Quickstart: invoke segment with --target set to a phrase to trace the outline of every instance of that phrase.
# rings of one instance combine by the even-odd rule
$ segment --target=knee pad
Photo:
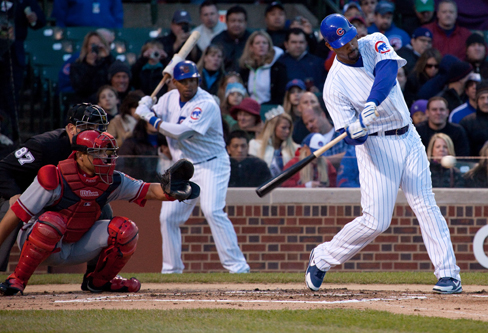
[[[86,277],[92,279],[91,283],[96,287],[102,286],[114,278],[126,264],[135,251],[138,238],[138,229],[134,222],[124,217],[114,217],[110,222],[108,226],[109,239],[108,240],[108,247],[103,249],[100,255],[94,271],[88,274]]]

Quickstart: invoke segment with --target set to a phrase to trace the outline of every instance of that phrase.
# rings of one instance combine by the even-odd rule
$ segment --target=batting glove
[[[161,119],[158,118],[153,111],[150,110],[146,105],[142,104],[140,104],[136,109],[136,110],[135,114],[139,116],[142,119],[146,121],[156,128],[157,130],[160,123],[161,123]],[[150,96],[145,96],[148,97]]]
[[[180,62],[186,60],[177,54],[174,54],[173,58],[172,59],[169,64],[165,67],[163,71],[163,75],[166,73],[173,77],[173,71],[175,66]]]
[[[151,109],[154,105],[156,102],[156,97],[146,96],[145,96],[141,98],[141,100],[137,103],[140,105],[144,105],[149,109]]]
[[[374,102],[367,102],[364,108],[359,117],[359,120],[365,128],[372,124],[375,119],[377,118],[376,114],[376,110],[377,106]]]
[[[364,136],[368,134],[368,131],[367,127],[363,126],[358,119],[356,121],[347,127],[346,132],[348,137],[352,139],[357,139]]]

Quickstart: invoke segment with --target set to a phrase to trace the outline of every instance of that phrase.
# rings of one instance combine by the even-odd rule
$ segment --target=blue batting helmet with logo
[[[321,23],[320,30],[322,35],[332,48],[337,49],[345,45],[353,39],[357,35],[357,31],[355,27],[343,16],[339,14],[332,14],[325,17]]]
[[[178,81],[189,78],[200,78],[200,75],[197,67],[195,63],[191,61],[187,60],[179,62],[174,68],[173,73],[173,78]]]

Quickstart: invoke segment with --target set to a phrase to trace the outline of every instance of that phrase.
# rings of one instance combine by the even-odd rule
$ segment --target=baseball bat
[[[200,37],[200,32],[196,31],[193,31],[182,47],[178,53],[178,54],[181,58],[186,59],[186,58],[196,44]],[[151,95],[151,98],[154,98],[159,92],[165,84],[167,80],[172,76],[167,73],[165,73],[162,79],[155,89]]]
[[[304,159],[298,162],[287,169],[274,178],[265,183],[256,189],[256,194],[257,193],[259,197],[262,197],[281,185],[285,181],[291,177],[298,172],[313,160],[320,156],[332,147],[347,136],[347,132],[345,132],[332,140],[324,146],[313,153]]]

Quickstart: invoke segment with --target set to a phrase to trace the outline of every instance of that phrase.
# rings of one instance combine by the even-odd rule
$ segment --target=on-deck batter
[[[156,105],[152,106],[152,100],[148,95],[142,99],[136,113],[157,128],[160,132],[168,137],[168,145],[174,160],[185,158],[194,163],[195,171],[192,180],[201,187],[200,205],[211,230],[222,265],[232,273],[248,273],[250,269],[238,245],[236,233],[231,222],[224,211],[227,190],[230,174],[230,163],[228,154],[225,149],[220,111],[218,106],[210,94],[198,87],[200,76],[195,64],[190,61],[181,61],[174,66],[173,82],[177,88],[167,93],[161,97]],[[180,225],[186,222],[194,208],[196,200],[184,202],[170,202],[163,204],[160,216],[161,228],[163,243],[163,262],[162,273],[182,273],[184,266],[181,257],[181,240]],[[152,107],[157,116],[149,109]]]
[[[324,101],[338,131],[347,131],[348,136],[345,140],[351,144],[355,144],[360,175],[362,215],[346,225],[331,241],[318,245],[311,253],[306,275],[306,284],[312,290],[318,290],[327,271],[332,267],[347,261],[389,227],[399,187],[402,189],[419,222],[426,249],[435,268],[434,274],[439,279],[433,290],[440,293],[458,293],[462,291],[459,272],[454,253],[447,224],[434,199],[428,160],[419,136],[411,122],[408,109],[396,78],[398,68],[405,65],[406,61],[398,56],[384,35],[377,33],[358,39],[356,30],[342,15],[334,14],[326,17],[321,23],[321,32],[329,48],[337,53],[337,58],[328,74],[323,92]]]

